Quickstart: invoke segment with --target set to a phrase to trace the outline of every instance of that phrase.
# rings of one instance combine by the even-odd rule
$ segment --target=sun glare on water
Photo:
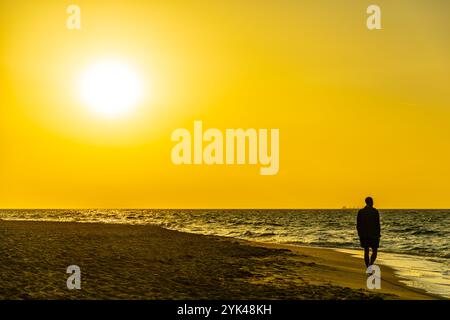
[[[104,61],[89,66],[83,74],[81,80],[81,94],[83,102],[89,109],[104,117],[115,118],[122,116],[132,111],[137,106],[142,95],[142,84],[136,71],[125,63],[118,61]]]

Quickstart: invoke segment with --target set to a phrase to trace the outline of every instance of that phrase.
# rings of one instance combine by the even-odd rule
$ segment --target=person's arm
[[[357,226],[356,226],[359,238],[361,235],[361,212],[359,211],[357,215]]]
[[[378,237],[381,237],[381,233],[380,218],[378,210],[377,213],[376,217],[377,217],[376,221],[377,227]]]

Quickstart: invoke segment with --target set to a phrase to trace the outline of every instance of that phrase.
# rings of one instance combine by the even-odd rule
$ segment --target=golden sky
[[[0,7],[0,208],[82,208],[86,207],[199,208],[334,208],[360,206],[365,195],[373,195],[376,206],[383,208],[450,208],[450,5],[450,1],[400,0],[393,1],[333,0],[297,1],[280,0],[250,1],[43,1],[3,0]],[[202,120],[204,128],[280,128],[280,169],[277,175],[263,177],[255,165],[174,165],[171,161],[171,132],[179,127],[192,130],[194,120]],[[133,111],[113,119],[96,115],[84,105],[79,93],[79,78],[91,63],[111,58],[123,61],[137,69],[145,89],[143,97]],[[369,31],[366,27],[366,8],[374,2],[382,9],[382,30]],[[81,30],[66,29],[67,6],[73,3],[81,7]]]

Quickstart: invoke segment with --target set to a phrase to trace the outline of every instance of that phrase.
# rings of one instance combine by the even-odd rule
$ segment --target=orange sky
[[[83,208],[87,207],[200,208],[332,208],[360,206],[365,195],[372,195],[379,208],[450,208],[450,43],[448,39],[450,3],[446,1],[375,1],[382,9],[382,30],[369,31],[366,27],[366,8],[371,2],[357,0],[339,1],[76,1],[81,9],[81,30],[67,30],[66,1],[6,1],[0,3],[0,208]],[[280,128],[280,170],[272,177],[259,175],[260,166],[190,165],[175,166],[171,161],[171,133],[178,128],[193,130],[193,120],[202,120],[205,128],[268,128]],[[145,92],[135,109],[113,120],[99,115],[85,106],[78,91],[81,74],[93,63],[111,58],[118,59],[138,70]]]

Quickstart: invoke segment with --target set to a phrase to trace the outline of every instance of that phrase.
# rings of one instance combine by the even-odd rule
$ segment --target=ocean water
[[[218,210],[144,209],[97,209],[95,210],[0,210],[0,219],[9,220],[30,220],[142,224],[155,224],[169,229],[202,234],[225,236],[257,241],[332,248],[361,256],[358,239],[355,226],[357,210]],[[406,284],[450,298],[450,210],[380,210],[382,234],[379,260],[393,267]]]

